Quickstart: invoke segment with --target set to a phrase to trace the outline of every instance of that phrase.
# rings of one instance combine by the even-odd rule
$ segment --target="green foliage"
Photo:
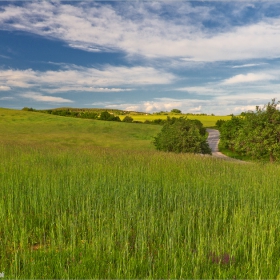
[[[121,121],[131,123],[133,122],[133,118],[129,116],[125,116],[125,118]]]
[[[232,151],[236,150],[235,144],[236,138],[237,135],[242,126],[243,122],[244,119],[240,117],[232,116],[231,120],[224,122],[220,128],[220,138],[223,147]]]
[[[271,162],[280,160],[280,112],[277,108],[278,103],[274,99],[262,108],[257,106],[255,111],[244,112],[240,118],[234,117],[229,121],[225,122],[221,127],[221,140],[224,147],[237,152],[242,155],[247,156],[251,156],[252,159],[260,159],[269,160]]]
[[[176,113],[181,114],[182,113],[181,110],[177,109],[173,109],[172,108],[171,113]]]
[[[101,113],[99,117],[99,120],[112,121],[121,121],[119,117],[109,113],[108,111],[105,111],[101,112]]]
[[[25,107],[21,109],[24,111],[34,111],[36,110],[31,107]]]
[[[143,122],[146,124],[151,124],[162,125],[166,123],[166,121],[167,120],[163,119],[158,118],[160,119],[156,119],[146,120]]]
[[[221,127],[225,122],[225,120],[220,119],[218,120],[217,121],[215,125],[219,128],[221,128]]]
[[[183,153],[195,153],[212,154],[208,144],[206,140],[206,130],[202,124],[199,120],[190,120],[182,117],[178,118],[167,118],[167,121],[164,125],[161,132],[157,136],[154,140],[154,144],[157,150],[168,152]]]

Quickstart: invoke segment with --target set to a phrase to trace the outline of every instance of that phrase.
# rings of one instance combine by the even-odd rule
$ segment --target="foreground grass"
[[[239,164],[216,160],[209,157],[185,155],[176,155],[154,152],[143,152],[106,149],[46,149],[23,146],[12,146],[0,145],[1,160],[0,165],[0,230],[1,234],[0,259],[0,269],[5,272],[5,278],[167,278],[279,278],[280,256],[279,218],[280,210],[279,167],[271,165]]]
[[[158,126],[82,120],[35,113],[0,109],[0,117],[0,272],[5,272],[5,278],[43,279],[76,278],[219,278],[280,278],[280,208],[279,165],[240,164],[201,156],[161,153],[154,151],[151,142],[153,135],[157,133]]]

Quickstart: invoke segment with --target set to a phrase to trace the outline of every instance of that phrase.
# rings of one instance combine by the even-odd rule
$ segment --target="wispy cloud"
[[[10,59],[10,57],[5,55],[0,55],[1,58]]]
[[[40,87],[41,90],[51,92],[73,91],[112,92],[122,91],[122,89],[114,87],[120,85],[125,86],[134,85],[132,86],[141,85],[168,84],[175,80],[175,75],[149,67],[122,67],[106,66],[101,69],[70,66],[66,69],[57,71],[35,71],[31,69],[23,70],[4,70],[0,71],[0,81],[3,85],[1,90],[8,90],[12,87],[21,88],[29,88]],[[132,88],[123,88],[123,91],[130,91]]]
[[[100,88],[94,87],[59,87],[61,88],[51,89],[46,89],[45,91],[49,93],[67,92],[75,91],[86,92],[101,92],[99,93],[108,92],[122,92],[131,91],[134,89],[126,88],[106,88],[98,87]]]
[[[0,91],[8,91],[12,89],[8,86],[3,86],[1,85],[0,87]]]
[[[247,74],[241,74],[237,75],[225,80],[223,83],[227,85],[241,83],[250,83],[252,82],[267,81],[280,79],[277,77],[269,74],[261,73],[249,73]]]
[[[13,97],[0,97],[0,100],[4,101],[7,100],[12,100],[16,98]]]
[[[73,103],[74,101],[67,99],[59,97],[49,96],[43,95],[36,93],[31,92],[27,93],[19,94],[19,96],[30,99],[37,101],[43,102],[54,103]]]
[[[268,63],[251,63],[253,64],[248,64],[236,65],[231,68],[243,68],[252,67],[259,66],[267,64]]]

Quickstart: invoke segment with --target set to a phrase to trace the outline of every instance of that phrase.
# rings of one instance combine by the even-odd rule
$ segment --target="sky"
[[[280,1],[240,1],[190,1],[184,0],[170,1],[137,0],[117,1],[6,1],[0,0],[0,107],[16,109],[27,107],[38,109],[48,109],[60,107],[87,108],[105,108],[147,112],[169,111],[175,108],[185,113],[202,113],[220,115],[238,114],[244,111],[254,110],[257,105],[261,106],[280,96]]]

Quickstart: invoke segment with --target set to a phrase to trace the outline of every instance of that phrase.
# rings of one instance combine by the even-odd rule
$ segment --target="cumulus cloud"
[[[21,95],[19,96],[26,98],[31,99],[36,101],[52,103],[73,103],[74,101],[67,99],[59,97],[49,96],[44,95],[36,93],[30,92],[28,93],[19,94]]]
[[[20,30],[37,34],[46,37],[53,38],[65,41],[70,47],[92,52],[107,50],[111,51],[120,50],[130,55],[136,54],[148,57],[175,57],[195,61],[210,61],[235,60],[268,57],[276,57],[280,55],[279,43],[280,39],[280,19],[276,18],[267,19],[263,17],[257,22],[240,26],[231,26],[226,23],[227,30],[219,28],[205,30],[203,20],[211,20],[211,7],[204,6],[193,6],[185,1],[179,4],[169,3],[154,4],[150,3],[125,3],[117,2],[112,5],[105,3],[99,4],[90,2],[70,4],[44,1],[46,2],[28,2],[20,6],[9,5],[3,7],[0,16],[0,25],[3,30]],[[163,6],[172,10],[174,16],[170,18],[164,16]]]
[[[108,108],[117,108],[129,111],[140,111],[150,113],[160,111],[169,111],[175,108],[180,109],[181,109],[185,112],[198,112],[203,109],[203,105],[207,104],[207,101],[200,100],[196,99],[185,99],[165,98],[155,98],[151,100],[142,101],[136,104],[130,103],[111,104],[109,103],[100,103],[98,104]]]

